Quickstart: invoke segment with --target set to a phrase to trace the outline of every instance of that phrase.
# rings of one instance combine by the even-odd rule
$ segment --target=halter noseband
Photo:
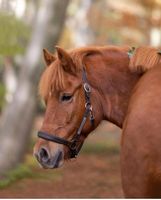
[[[83,66],[82,81],[83,79],[83,86],[85,97],[85,109],[81,123],[76,133],[70,141],[67,140],[63,138],[59,137],[55,135],[52,135],[48,133],[40,131],[38,133],[38,137],[39,137],[46,140],[54,142],[61,144],[62,144],[68,147],[70,151],[70,158],[73,158],[77,156],[82,146],[82,142],[81,144],[78,144],[81,134],[83,128],[85,124],[88,117],[89,117],[91,125],[93,126],[94,124],[94,117],[92,109],[92,107],[90,99],[91,87],[88,83],[85,69]]]

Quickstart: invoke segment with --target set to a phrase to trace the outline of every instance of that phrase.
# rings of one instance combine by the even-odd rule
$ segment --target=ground
[[[72,161],[66,162],[63,168],[55,170],[45,170],[38,167],[37,163],[32,166],[32,171],[34,174],[38,174],[38,176],[27,177],[17,181],[7,187],[0,189],[0,198],[4,198],[8,197],[13,198],[114,198],[123,197],[123,194],[121,186],[120,163],[119,151],[120,151],[119,145],[120,135],[119,130],[114,127],[110,125],[103,125],[102,128],[98,129],[96,135],[95,133],[88,139],[86,144],[84,148],[77,159]],[[108,134],[104,133],[108,130]]]

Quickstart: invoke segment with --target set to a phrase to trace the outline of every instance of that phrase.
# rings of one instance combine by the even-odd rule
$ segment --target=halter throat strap
[[[84,67],[83,66],[82,76],[83,86],[85,98],[85,110],[83,115],[82,120],[78,129],[72,139],[69,141],[63,138],[59,137],[55,135],[52,135],[48,133],[40,131],[38,133],[38,137],[42,138],[43,139],[61,144],[62,144],[68,147],[70,151],[70,158],[73,158],[77,156],[81,148],[83,143],[79,141],[81,136],[82,130],[86,122],[88,117],[89,117],[91,125],[94,126],[94,117],[91,103],[90,98],[91,91],[91,87],[88,82],[86,72]]]

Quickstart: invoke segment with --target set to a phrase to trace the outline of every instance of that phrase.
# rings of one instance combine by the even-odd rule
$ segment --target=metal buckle
[[[90,111],[90,120],[92,127],[94,125],[94,121],[95,119],[92,109]]]
[[[86,102],[85,105],[86,110],[88,107],[91,112],[92,110],[92,106],[90,102]]]
[[[91,88],[89,84],[88,83],[84,83],[83,87],[84,85],[84,90],[88,93],[92,92],[91,91]]]
[[[76,150],[76,145],[77,147],[76,142],[76,140],[72,139],[74,140],[71,140],[69,147],[71,150]]]
[[[76,158],[77,156],[77,149],[76,140],[72,140],[74,141],[71,141],[70,147],[69,145],[70,153],[71,157],[69,158]]]

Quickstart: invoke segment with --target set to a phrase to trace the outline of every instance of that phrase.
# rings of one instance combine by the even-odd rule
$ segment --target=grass
[[[20,165],[16,168],[12,170],[11,170],[5,174],[4,174],[2,179],[0,181],[0,189],[4,188],[10,185],[16,181],[27,177],[31,177],[32,176],[32,172],[30,168],[26,165],[24,164],[22,164]]]
[[[60,171],[55,171],[51,170],[45,171],[47,170],[41,170],[41,168],[39,167],[37,162],[35,158],[30,154],[28,154],[24,163],[20,165],[16,168],[14,169],[9,171],[1,176],[0,185],[0,189],[1,189],[5,188],[22,179],[27,178],[37,179],[45,181],[57,180],[62,177],[60,176],[62,175]]]

